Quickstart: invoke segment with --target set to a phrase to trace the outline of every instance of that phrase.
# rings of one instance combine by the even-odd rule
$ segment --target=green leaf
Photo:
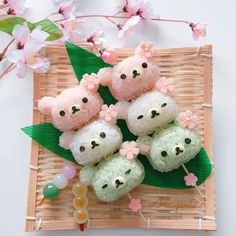
[[[0,31],[4,32],[10,35],[12,35],[12,32],[15,25],[20,24],[21,24],[26,21],[24,18],[20,17],[9,17],[11,18],[7,18],[0,20]]]
[[[31,31],[36,28],[36,27],[41,26],[41,30],[46,32],[49,34],[49,38],[48,36],[47,41],[51,41],[56,40],[62,37],[63,35],[63,33],[59,27],[54,23],[50,20],[48,19],[46,19],[35,23],[29,22],[27,22],[28,26]]]
[[[181,167],[175,170],[169,172],[163,173],[153,169],[148,160],[145,156],[140,155],[138,158],[142,163],[144,165],[145,171],[145,178],[143,182],[143,184],[159,187],[164,188],[185,189],[192,188],[185,185],[184,178],[186,174],[183,168]],[[195,157],[187,163],[185,165],[189,172],[195,173],[193,174],[196,175],[198,179],[197,184],[198,185],[202,184],[208,177],[211,173],[212,169],[212,166],[208,158],[208,156],[204,148],[201,148],[200,152],[198,153],[196,157]]]
[[[69,161],[76,163],[75,159],[70,151],[60,147],[59,144],[59,138],[61,134],[61,132],[57,129],[50,123],[43,123],[41,124],[35,125],[22,128],[22,131],[30,137],[35,141],[52,152],[64,158]]]
[[[67,52],[69,56],[72,66],[77,77],[79,81],[81,80],[83,75],[87,73],[89,74],[93,73],[97,73],[101,68],[106,67],[112,67],[112,65],[104,62],[101,58],[90,52],[76,45],[67,42],[65,43],[67,51]]]

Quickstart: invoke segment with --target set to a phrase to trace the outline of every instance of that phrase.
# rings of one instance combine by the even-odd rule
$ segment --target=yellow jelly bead
[[[73,192],[75,196],[85,196],[87,193],[87,186],[86,186],[79,182],[77,182],[77,183],[73,185]]]
[[[73,200],[73,202],[74,208],[78,209],[82,209],[87,207],[88,205],[88,199],[86,197],[82,196],[80,197],[75,197]]]
[[[76,211],[73,216],[75,221],[79,224],[81,224],[85,223],[88,219],[88,211],[86,210],[78,210],[80,211]]]

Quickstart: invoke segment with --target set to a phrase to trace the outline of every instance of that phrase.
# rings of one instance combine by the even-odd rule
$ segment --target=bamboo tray
[[[128,197],[126,196],[112,204],[108,204],[98,201],[90,188],[88,194],[89,204],[88,208],[90,216],[87,228],[148,228],[171,229],[206,230],[216,230],[215,213],[215,202],[213,174],[199,187],[204,196],[204,199],[197,193],[196,189],[186,190],[164,189],[142,185],[131,192],[132,198],[140,198],[142,202],[142,210],[143,214],[148,221],[144,221],[139,215],[131,212],[128,206]],[[175,92],[173,96],[182,110],[191,109],[200,117],[200,123],[198,128],[198,132],[202,138],[203,145],[207,151],[212,163],[213,163],[211,127],[212,121],[212,111],[211,107],[212,97],[212,48],[210,44],[199,48],[194,47],[167,49],[159,49],[156,59],[159,63],[161,76],[173,77],[177,80],[177,84]],[[45,184],[52,180],[53,175],[59,172],[61,168],[66,161],[59,157],[32,141],[32,151],[29,181],[28,204],[26,220],[26,231],[45,230],[78,229],[79,227],[73,220],[72,216],[73,208],[72,203],[71,182],[66,189],[62,190],[58,198],[53,201],[49,201],[42,206],[37,206],[37,204],[42,198],[42,189]],[[54,46],[49,46],[46,50],[46,56],[50,58],[51,66],[49,72],[45,74],[34,74],[34,104],[33,123],[36,124],[46,122],[50,121],[38,112],[37,107],[38,100],[45,95],[54,96],[58,94],[63,90],[78,84],[77,80],[64,47]],[[118,58],[121,60],[133,54],[133,49],[118,49]]]

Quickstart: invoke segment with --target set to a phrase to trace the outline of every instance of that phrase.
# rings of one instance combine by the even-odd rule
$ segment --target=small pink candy
[[[74,178],[76,174],[76,170],[75,166],[74,166],[70,164],[65,164],[62,169],[62,172],[61,172],[65,177],[65,178],[69,179],[73,179]]]

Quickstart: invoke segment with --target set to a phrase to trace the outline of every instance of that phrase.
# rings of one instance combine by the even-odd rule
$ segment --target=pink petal
[[[32,40],[34,40],[39,43],[44,43],[45,41],[49,36],[49,34],[48,33],[41,30],[40,27],[35,28],[33,31],[32,31],[30,35]]]
[[[134,156],[132,152],[128,152],[126,156],[127,158],[127,159],[131,160],[134,159]]]
[[[113,118],[109,115],[105,115],[104,119],[106,120],[104,121],[110,122],[112,119]]]
[[[133,27],[139,23],[141,19],[140,16],[133,16],[128,20],[127,20],[125,24],[124,24],[122,28],[119,32],[118,37],[120,38],[124,36],[125,34],[126,33],[130,31]]]
[[[19,44],[24,45],[28,38],[30,34],[29,28],[28,27],[26,23],[24,23],[21,25],[19,24],[14,26],[12,33],[12,34],[16,41],[16,43],[21,43]]]
[[[127,153],[126,149],[120,149],[120,155],[124,157],[125,157]]]
[[[101,109],[105,111],[106,110],[108,109],[108,105],[104,104],[105,105],[102,105]]]

